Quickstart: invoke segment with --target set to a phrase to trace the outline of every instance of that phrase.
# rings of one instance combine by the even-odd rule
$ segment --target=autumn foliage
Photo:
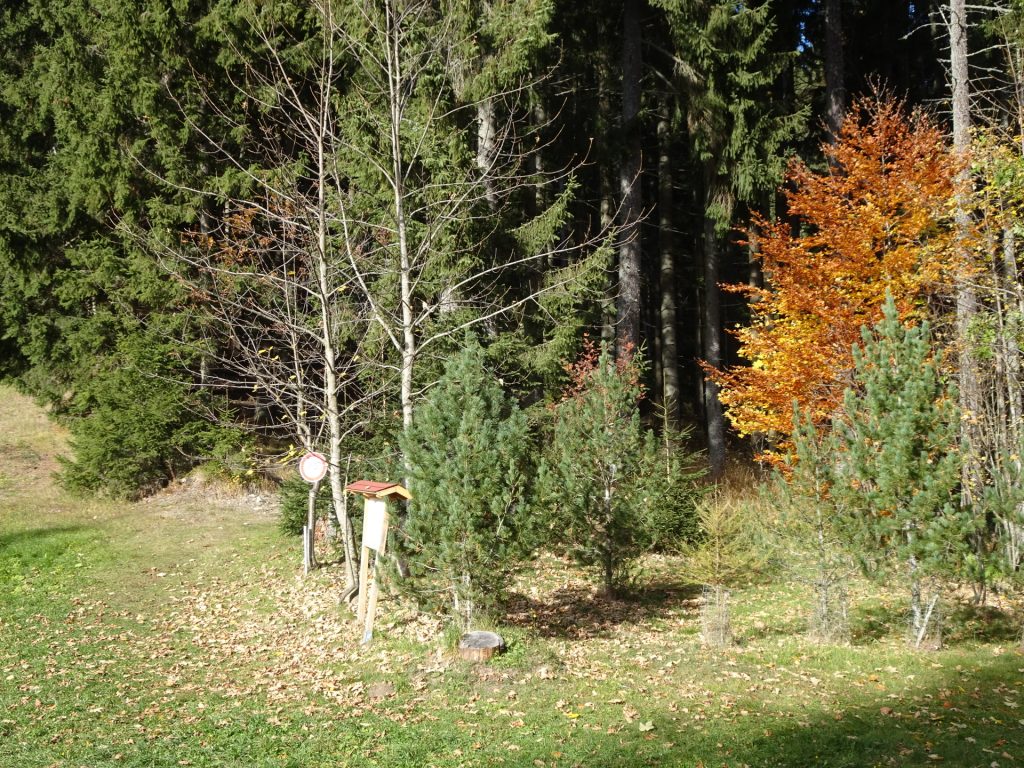
[[[830,169],[817,173],[801,163],[794,163],[788,172],[786,194],[790,219],[754,222],[761,233],[760,257],[765,277],[765,287],[727,286],[728,290],[748,296],[752,313],[751,325],[736,330],[741,354],[751,365],[708,371],[721,388],[720,396],[732,425],[742,433],[767,433],[785,442],[791,432],[794,400],[817,424],[825,424],[839,406],[853,366],[851,348],[860,339],[860,328],[880,320],[886,291],[893,293],[902,319],[922,310],[928,297],[949,279],[956,256],[951,203],[959,162],[947,148],[941,131],[923,113],[906,114],[900,103],[883,98],[861,100],[852,106],[836,144],[823,147]]]

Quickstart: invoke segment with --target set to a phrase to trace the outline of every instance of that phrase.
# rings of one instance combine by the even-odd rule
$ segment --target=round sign
[[[316,483],[323,479],[326,475],[328,466],[327,461],[322,454],[314,452],[308,452],[300,459],[299,466],[299,471],[302,478],[309,483]]]

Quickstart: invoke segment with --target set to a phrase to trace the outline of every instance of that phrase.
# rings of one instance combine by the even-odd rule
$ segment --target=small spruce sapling
[[[628,582],[632,563],[655,544],[666,544],[669,537],[687,536],[692,529],[694,474],[684,468],[690,461],[661,457],[653,434],[642,427],[638,405],[644,393],[640,381],[642,371],[636,359],[614,361],[607,348],[598,351],[589,342],[580,361],[567,367],[571,377],[570,389],[556,408],[553,436],[539,475],[543,501],[554,543],[583,565],[597,567],[604,595],[619,593]]]
[[[845,640],[848,634],[848,607],[846,586],[849,576],[855,571],[855,563],[843,541],[838,523],[841,514],[831,490],[834,481],[833,462],[836,452],[833,435],[829,432],[819,433],[810,418],[806,418],[795,404],[793,437],[794,453],[787,458],[786,473],[779,472],[770,489],[781,511],[777,535],[789,570],[812,589],[813,601],[810,613],[810,633],[816,639],[827,642]]]
[[[474,341],[469,341],[461,352],[447,363],[443,376],[416,411],[414,421],[400,440],[412,486],[413,497],[403,529],[403,545],[416,589],[441,596],[452,617],[466,630],[478,615],[500,601],[507,575],[524,555],[522,531],[528,501],[530,440],[526,418],[484,366],[484,350]]]
[[[295,536],[301,535],[307,523],[310,488],[310,484],[298,477],[290,477],[283,481],[279,489],[280,508],[279,529],[285,534]],[[330,488],[325,484],[319,484],[317,489],[316,510],[316,519],[328,519],[331,512]]]
[[[699,481],[707,475],[706,459],[698,452],[688,451],[685,446],[692,434],[689,428],[676,431],[665,425],[657,444],[657,461],[645,484],[644,524],[652,551],[676,551],[694,542],[699,537],[699,523],[696,513],[696,507],[710,487]]]
[[[723,647],[732,643],[729,599],[731,588],[749,579],[750,575],[764,565],[764,551],[758,540],[758,522],[752,511],[752,507],[743,501],[723,495],[715,495],[698,504],[696,512],[700,530],[700,540],[684,550],[685,559],[681,569],[684,576],[704,588],[704,596],[701,614],[701,640],[710,647]]]
[[[842,511],[841,523],[847,538],[860,554],[882,566],[895,562],[904,570],[910,591],[911,640],[920,647],[934,616],[941,579],[961,566],[970,529],[970,518],[958,508],[956,490],[960,477],[957,447],[958,423],[956,396],[940,376],[938,355],[932,356],[927,322],[913,328],[901,325],[892,295],[886,298],[882,320],[872,329],[862,329],[863,346],[853,348],[854,385],[845,392],[843,414],[832,424],[837,448],[832,495]],[[932,599],[925,599],[925,586],[932,586]]]

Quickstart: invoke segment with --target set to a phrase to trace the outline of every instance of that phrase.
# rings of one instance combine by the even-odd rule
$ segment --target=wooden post
[[[369,586],[363,636],[362,643],[366,644],[372,639],[373,629],[379,592],[378,569],[378,563],[385,551],[387,540],[388,517],[385,506],[383,517],[382,536],[374,558],[372,579]]]
[[[369,574],[369,563],[370,551],[368,547],[362,546],[361,550],[359,580],[359,588],[357,614],[357,620],[362,627],[365,621],[367,605],[367,591],[366,587]]]

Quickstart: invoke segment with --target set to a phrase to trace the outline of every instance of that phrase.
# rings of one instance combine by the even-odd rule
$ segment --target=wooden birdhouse
[[[387,541],[388,524],[387,501],[407,500],[411,498],[410,492],[400,484],[366,480],[359,480],[347,485],[344,491],[364,496],[364,511],[360,565],[357,619],[363,626],[364,633],[362,643],[368,643],[372,636],[378,594],[377,561],[384,553]],[[373,554],[372,579],[370,561],[372,550]]]
[[[411,499],[411,493],[401,485],[397,483],[380,482],[367,480],[358,480],[346,486],[345,491],[362,495],[367,498],[389,499],[394,498]]]

